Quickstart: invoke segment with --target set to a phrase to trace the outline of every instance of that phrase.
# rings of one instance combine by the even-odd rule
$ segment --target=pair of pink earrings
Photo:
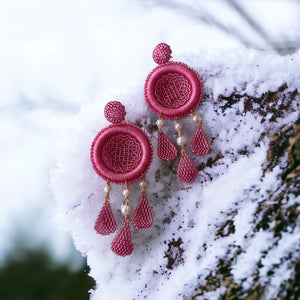
[[[152,211],[147,199],[146,190],[147,184],[145,176],[152,162],[153,152],[152,146],[149,138],[141,128],[125,119],[126,112],[124,107],[120,102],[112,101],[107,104],[104,111],[105,118],[112,124],[99,132],[92,143],[91,152],[91,161],[97,174],[107,181],[105,188],[105,200],[95,224],[95,231],[102,235],[107,235],[116,231],[117,225],[111,208],[109,195],[111,190],[110,182],[125,185],[123,192],[124,199],[121,210],[125,220],[122,226],[113,240],[111,246],[112,251],[121,256],[130,255],[133,251],[133,247],[130,229],[130,220],[135,228],[139,229],[152,227],[153,219]],[[202,81],[198,73],[183,63],[179,62],[169,62],[172,52],[168,44],[162,43],[155,47],[153,54],[154,61],[159,65],[148,75],[145,85],[145,98],[148,105],[158,116],[157,124],[158,130],[158,137],[157,156],[163,160],[169,161],[174,159],[179,155],[176,147],[163,131],[164,119],[175,121],[175,129],[179,135],[176,140],[181,153],[177,171],[178,178],[184,182],[191,183],[196,179],[198,172],[193,161],[188,155],[186,147],[188,140],[183,134],[183,126],[178,120],[190,115],[196,124],[197,128],[190,143],[190,151],[196,155],[206,155],[210,150],[210,143],[202,128],[202,119],[194,110],[199,106],[203,91]],[[130,190],[128,184],[140,180],[141,196],[133,213],[129,202]]]

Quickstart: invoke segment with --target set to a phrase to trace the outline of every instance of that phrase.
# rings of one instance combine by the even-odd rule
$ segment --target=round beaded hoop
[[[95,171],[104,179],[119,184],[129,183],[137,180],[143,176],[147,171],[151,164],[153,153],[150,141],[146,134],[142,130],[132,123],[122,123],[120,124],[113,124],[100,131],[94,140],[91,150],[91,158]]]
[[[201,100],[203,89],[202,81],[198,73],[183,63],[177,62],[170,62],[157,67],[149,74],[145,84],[145,97],[149,106],[153,111],[155,113],[165,119],[173,120],[182,118],[188,115],[199,106]]]

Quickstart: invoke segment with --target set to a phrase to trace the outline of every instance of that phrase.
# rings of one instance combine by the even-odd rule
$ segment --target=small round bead
[[[104,192],[107,194],[111,192],[111,186],[110,185],[106,185],[104,188]]]
[[[104,115],[106,119],[110,122],[114,124],[116,124],[120,123],[125,120],[125,117],[126,113],[125,108],[120,102],[116,101],[111,101],[107,103],[104,109]]]
[[[145,181],[141,181],[140,183],[140,187],[143,189],[145,189],[147,186],[147,182]]]
[[[178,137],[176,141],[178,142],[176,143],[180,146],[183,146],[187,144],[188,140],[187,137],[183,136],[179,137]]]
[[[132,207],[128,204],[123,204],[121,207],[121,211],[124,216],[130,215],[132,212]]]
[[[178,122],[174,124],[176,125],[174,126],[175,128],[175,130],[180,131],[182,128],[182,124]]]
[[[164,43],[161,43],[157,45],[153,51],[152,56],[154,61],[158,64],[164,64],[168,62],[171,58],[171,54],[172,52],[170,46]]]
[[[201,119],[199,115],[193,115],[193,118],[192,118],[195,123],[199,123],[200,119]]]
[[[156,122],[156,124],[158,128],[162,128],[164,125],[164,120],[162,119],[158,119]]]
[[[127,198],[130,196],[130,190],[126,188],[123,190],[123,196]]]

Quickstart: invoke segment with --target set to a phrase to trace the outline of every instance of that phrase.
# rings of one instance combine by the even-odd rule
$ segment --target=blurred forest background
[[[246,48],[286,55],[298,51],[300,44],[300,0],[263,0],[175,1],[171,0],[109,1],[45,1],[14,0],[0,2],[0,161],[1,165],[0,178],[1,195],[0,224],[0,300],[67,299],[88,299],[88,292],[95,282],[87,275],[88,271],[85,260],[75,249],[70,237],[55,225],[55,205],[49,186],[51,168],[55,167],[55,144],[67,129],[68,123],[83,105],[105,97],[107,91],[115,89],[127,89],[138,76],[145,76],[145,65],[149,64],[149,54],[157,43],[162,41],[172,44],[172,48],[182,53],[189,53],[204,48]]]

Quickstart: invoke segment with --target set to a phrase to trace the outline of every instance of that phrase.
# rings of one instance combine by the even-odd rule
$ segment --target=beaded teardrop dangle
[[[203,124],[202,123],[202,118],[197,113],[193,112],[192,115],[193,121],[197,124],[197,128],[193,136],[190,145],[190,151],[196,155],[201,156],[208,154],[210,150],[210,142],[202,128]]]
[[[152,226],[153,221],[153,217],[151,208],[147,198],[146,189],[147,183],[144,178],[140,183],[141,189],[141,196],[136,208],[132,216],[132,223],[135,228],[139,229],[148,228]]]
[[[130,216],[132,212],[132,208],[129,203],[129,201],[130,191],[127,182],[123,191],[123,195],[125,199],[124,202],[121,207],[121,211],[124,216],[124,222],[122,226],[112,242],[111,247],[112,251],[116,253],[118,255],[123,256],[130,255],[133,251],[134,247],[133,249],[132,238],[130,228],[130,220],[131,220]]]
[[[108,181],[104,189],[105,193],[105,201],[98,216],[95,224],[95,228],[96,232],[102,235],[108,235],[115,232],[117,227],[116,221],[115,219],[111,208],[109,194],[111,190],[111,186],[110,185]]]
[[[156,123],[158,128],[158,140],[157,153],[159,158],[163,160],[168,161],[172,160],[177,157],[177,149],[176,147],[163,131],[164,120],[160,118],[161,119],[158,119]]]
[[[132,254],[133,250],[134,250],[132,242],[132,238],[130,230],[130,226],[129,223],[130,221],[125,219],[125,220],[122,226],[117,234],[113,240],[111,246],[112,251],[118,255],[123,256],[124,256]]]
[[[188,141],[187,137],[182,134],[182,124],[176,120],[175,123],[175,130],[177,131],[178,135],[177,139],[177,143],[181,148],[181,154],[178,167],[177,170],[177,175],[180,180],[187,183],[193,183],[196,178],[198,174],[194,161],[190,158],[186,151],[186,145]]]

